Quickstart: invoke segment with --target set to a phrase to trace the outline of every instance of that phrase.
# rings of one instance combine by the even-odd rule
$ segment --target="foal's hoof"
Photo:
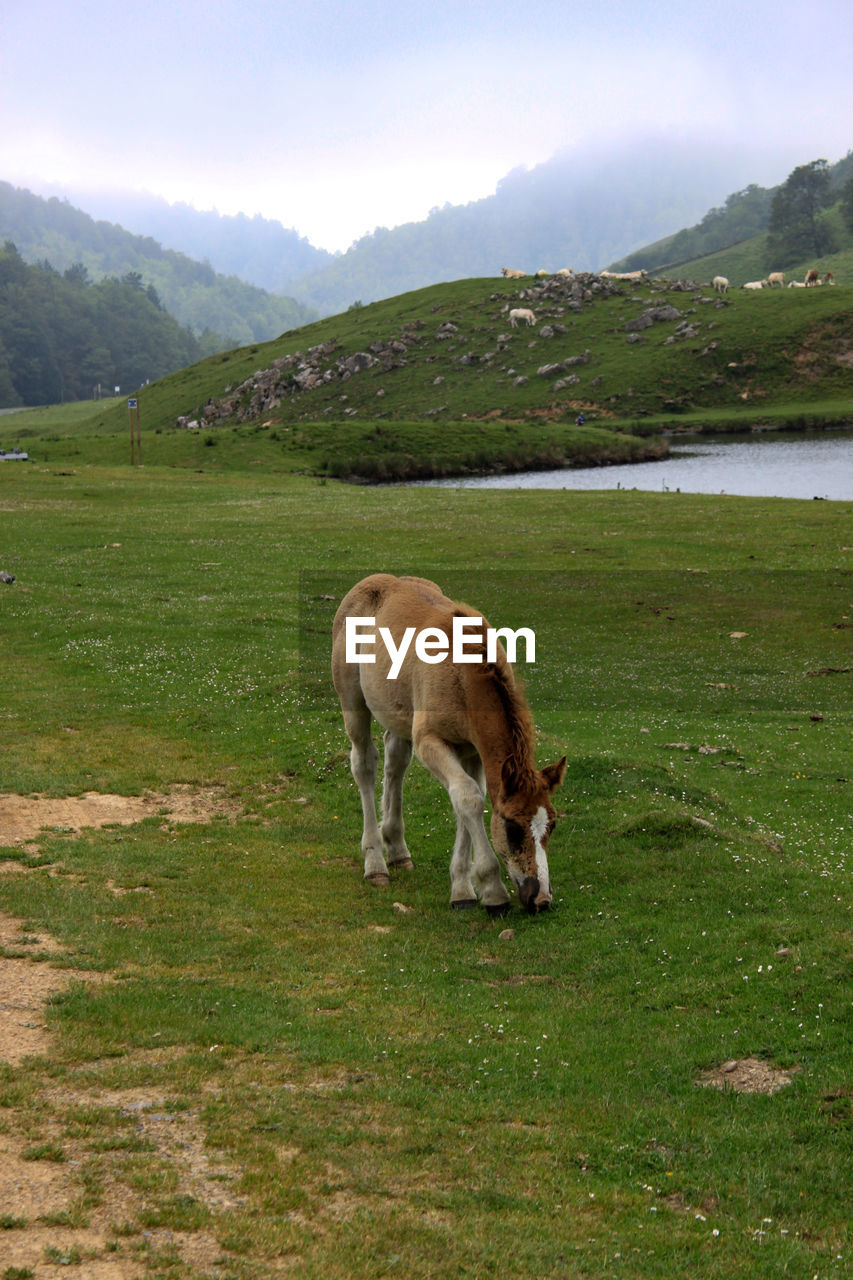
[[[375,887],[388,887],[390,883],[390,878],[388,874],[384,873],[375,873],[364,877],[366,881]]]
[[[511,904],[509,902],[495,905],[487,905],[486,909],[490,917],[495,918],[503,917],[509,913]]]
[[[472,910],[477,906],[477,902],[476,898],[451,901],[451,907],[455,910]]]

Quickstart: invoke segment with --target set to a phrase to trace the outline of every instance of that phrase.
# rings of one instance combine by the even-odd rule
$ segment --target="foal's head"
[[[519,769],[510,758],[505,761],[502,769],[501,790],[491,816],[491,831],[493,844],[517,889],[521,903],[531,914],[547,909],[552,899],[547,857],[548,840],[555,823],[556,813],[550,798],[552,793],[562,781],[566,770],[565,755],[559,762],[543,769]]]

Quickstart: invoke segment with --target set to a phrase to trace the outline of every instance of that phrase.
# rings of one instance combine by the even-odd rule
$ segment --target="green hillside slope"
[[[389,420],[427,415],[438,420],[487,415],[509,418],[569,416],[582,412],[599,420],[641,418],[691,411],[761,409],[840,398],[850,391],[850,335],[853,328],[853,289],[767,290],[753,294],[733,292],[721,301],[707,289],[674,282],[617,283],[588,275],[537,282],[474,279],[436,285],[320,321],[269,343],[218,356],[163,380],[145,392],[158,425],[171,429],[179,415],[205,423],[268,420],[291,424],[331,415]],[[512,328],[507,312],[517,306],[533,309],[536,323]],[[365,358],[347,365],[360,352]]]
[[[639,248],[611,265],[614,271],[646,270],[651,274],[672,275],[676,273],[702,276],[697,264],[711,263],[736,284],[765,276],[768,271],[785,268],[791,278],[802,278],[806,267],[816,264],[796,261],[787,256],[777,261],[777,250],[771,249],[766,233],[772,221],[774,205],[803,171],[818,171],[817,181],[825,182],[826,208],[822,200],[816,219],[825,227],[825,238],[833,253],[853,248],[853,233],[842,213],[842,203],[853,176],[853,156],[852,152],[831,166],[817,160],[794,171],[785,184],[768,189],[752,184],[729,195],[722,206],[711,208],[699,223]]]

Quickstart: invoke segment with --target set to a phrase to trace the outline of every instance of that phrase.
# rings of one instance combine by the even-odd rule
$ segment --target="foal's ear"
[[[546,767],[541,770],[542,775],[548,788],[549,792],[553,792],[562,782],[564,778],[566,770],[566,757],[565,755],[556,763]]]
[[[504,796],[516,795],[522,788],[523,776],[513,756],[507,756],[503,763],[501,771],[501,782]]]

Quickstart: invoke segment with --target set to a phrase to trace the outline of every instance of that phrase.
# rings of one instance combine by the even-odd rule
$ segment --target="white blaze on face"
[[[533,837],[536,855],[537,877],[540,883],[540,892],[550,893],[549,875],[546,851],[543,843],[548,829],[548,818],[545,808],[540,806],[531,821],[530,828]]]

